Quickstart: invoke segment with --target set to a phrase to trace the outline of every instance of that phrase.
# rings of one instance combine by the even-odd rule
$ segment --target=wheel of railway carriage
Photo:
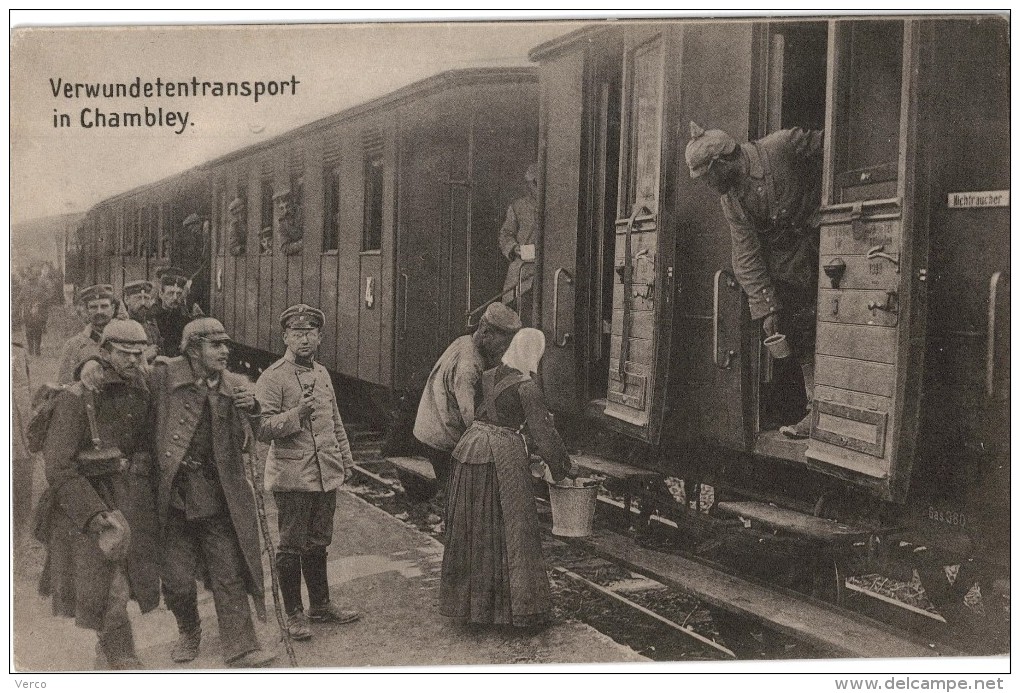
[[[845,567],[839,559],[829,556],[817,560],[811,593],[813,597],[827,601],[841,607],[845,605],[846,593],[846,580],[847,576]]]

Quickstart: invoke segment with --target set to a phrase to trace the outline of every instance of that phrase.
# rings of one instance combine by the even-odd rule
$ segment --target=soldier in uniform
[[[738,145],[731,136],[720,130],[706,130],[691,122],[691,136],[685,154],[692,178],[699,178],[721,195],[722,208],[731,230],[733,271],[746,295],[752,318],[761,321],[765,337],[785,333],[801,365],[809,407],[813,397],[815,325],[818,278],[819,226],[816,213],[821,201],[823,132],[797,128],[778,131],[756,141]],[[810,434],[810,413],[797,424],[780,428],[786,436],[805,439]]]
[[[230,667],[257,667],[272,661],[277,653],[262,648],[256,635],[248,599],[251,595],[261,619],[265,617],[264,592],[257,513],[252,489],[245,474],[243,454],[251,438],[248,417],[258,416],[258,404],[245,379],[226,370],[229,337],[220,322],[213,318],[198,318],[185,325],[180,346],[183,356],[155,360],[147,379],[155,414],[154,432],[150,434],[158,467],[155,499],[161,531],[161,577],[165,603],[176,619],[180,636],[170,651],[174,662],[189,662],[198,656],[202,633],[197,604],[196,577],[204,564],[212,589],[223,656]],[[91,361],[81,371],[82,382],[91,388],[102,379]]]
[[[154,297],[152,282],[144,280],[137,280],[125,284],[122,293],[123,302],[129,318],[136,321],[143,326],[149,339],[149,345],[146,349],[146,362],[151,363],[159,352],[160,338],[159,328],[151,316]]]
[[[503,304],[510,304],[517,300],[517,312],[525,318],[531,311],[533,277],[535,272],[536,246],[538,242],[539,224],[537,201],[538,181],[537,166],[533,164],[527,168],[525,175],[527,194],[513,201],[507,210],[505,219],[498,236],[500,250],[504,257],[510,262],[505,279],[502,297]],[[519,283],[521,296],[517,296]]]
[[[100,352],[99,345],[103,329],[113,318],[117,311],[117,307],[112,286],[104,284],[91,286],[83,289],[79,292],[77,303],[88,323],[82,332],[69,338],[63,347],[58,368],[58,384],[69,384],[73,382],[75,370],[85,359],[98,356]]]
[[[436,475],[439,488],[445,490],[452,466],[451,453],[474,419],[476,392],[484,370],[497,366],[516,332],[521,329],[521,320],[516,313],[501,303],[494,303],[487,307],[474,334],[459,337],[445,350],[433,368],[427,380],[419,405],[413,431],[415,438],[425,445]]]
[[[47,565],[40,585],[42,593],[52,595],[54,614],[75,617],[78,626],[98,631],[100,651],[112,669],[141,669],[126,608],[130,594],[145,613],[159,604],[158,573],[152,543],[141,540],[144,528],[154,523],[155,506],[132,486],[152,484],[153,465],[149,453],[147,427],[151,413],[150,398],[141,370],[147,338],[141,325],[131,320],[113,320],[106,325],[100,338],[101,385],[95,393],[76,383],[59,394],[45,440],[44,455],[49,490],[43,505],[47,510]]]
[[[160,292],[158,300],[152,312],[152,317],[158,329],[161,338],[160,353],[171,358],[180,355],[179,347],[184,326],[195,317],[199,316],[200,312],[190,311],[186,308],[187,299],[188,279],[180,270],[174,267],[167,267],[160,270],[158,274],[160,281]]]
[[[257,438],[271,444],[266,461],[265,485],[274,495],[277,507],[280,539],[276,560],[290,636],[298,640],[307,640],[313,635],[307,622],[349,623],[360,618],[359,612],[343,609],[331,601],[327,573],[327,549],[332,539],[337,490],[344,482],[353,460],[329,373],[314,358],[321,340],[320,329],[324,322],[324,313],[303,303],[285,309],[280,318],[286,349],[285,356],[267,368],[256,383],[256,395],[260,405],[261,415]],[[301,592],[302,573],[308,591],[309,609],[306,617]]]

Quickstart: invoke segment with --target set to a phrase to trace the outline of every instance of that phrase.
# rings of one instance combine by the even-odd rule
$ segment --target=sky
[[[83,211],[105,198],[173,174],[239,148],[267,140],[293,128],[366,101],[445,70],[472,67],[528,65],[527,52],[536,45],[577,28],[580,24],[559,22],[472,23],[191,26],[19,28],[11,36],[11,221]],[[138,77],[145,81],[271,81],[297,83],[281,95],[259,98],[226,97],[184,98],[100,98],[53,96],[55,84],[131,82]],[[188,127],[82,127],[96,122],[95,113],[145,113],[145,108],[188,113]],[[54,127],[54,113],[67,114],[72,127]]]

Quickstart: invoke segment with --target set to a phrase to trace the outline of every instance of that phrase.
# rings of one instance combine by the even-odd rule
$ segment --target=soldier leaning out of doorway
[[[537,199],[538,184],[537,165],[531,164],[524,175],[527,186],[527,194],[513,201],[508,208],[504,222],[499,232],[499,246],[502,254],[510,262],[503,287],[502,302],[507,305],[514,304],[522,320],[527,323],[531,310],[533,292],[532,287],[535,270],[536,254],[539,232],[539,223]]]
[[[802,368],[809,407],[813,396],[815,331],[818,277],[819,222],[816,214],[821,202],[822,153],[823,132],[797,128],[778,131],[756,141],[739,145],[727,132],[705,129],[692,122],[686,157],[692,178],[699,178],[721,195],[722,208],[731,230],[733,271],[747,297],[752,319],[761,320],[765,337],[785,333]],[[786,436],[805,439],[810,433],[810,413],[797,424],[780,428]]]

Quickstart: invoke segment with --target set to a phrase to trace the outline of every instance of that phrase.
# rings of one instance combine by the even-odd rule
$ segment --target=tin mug
[[[785,335],[781,334],[775,334],[765,338],[763,342],[764,345],[774,359],[783,359],[789,357],[792,353],[791,347]]]

